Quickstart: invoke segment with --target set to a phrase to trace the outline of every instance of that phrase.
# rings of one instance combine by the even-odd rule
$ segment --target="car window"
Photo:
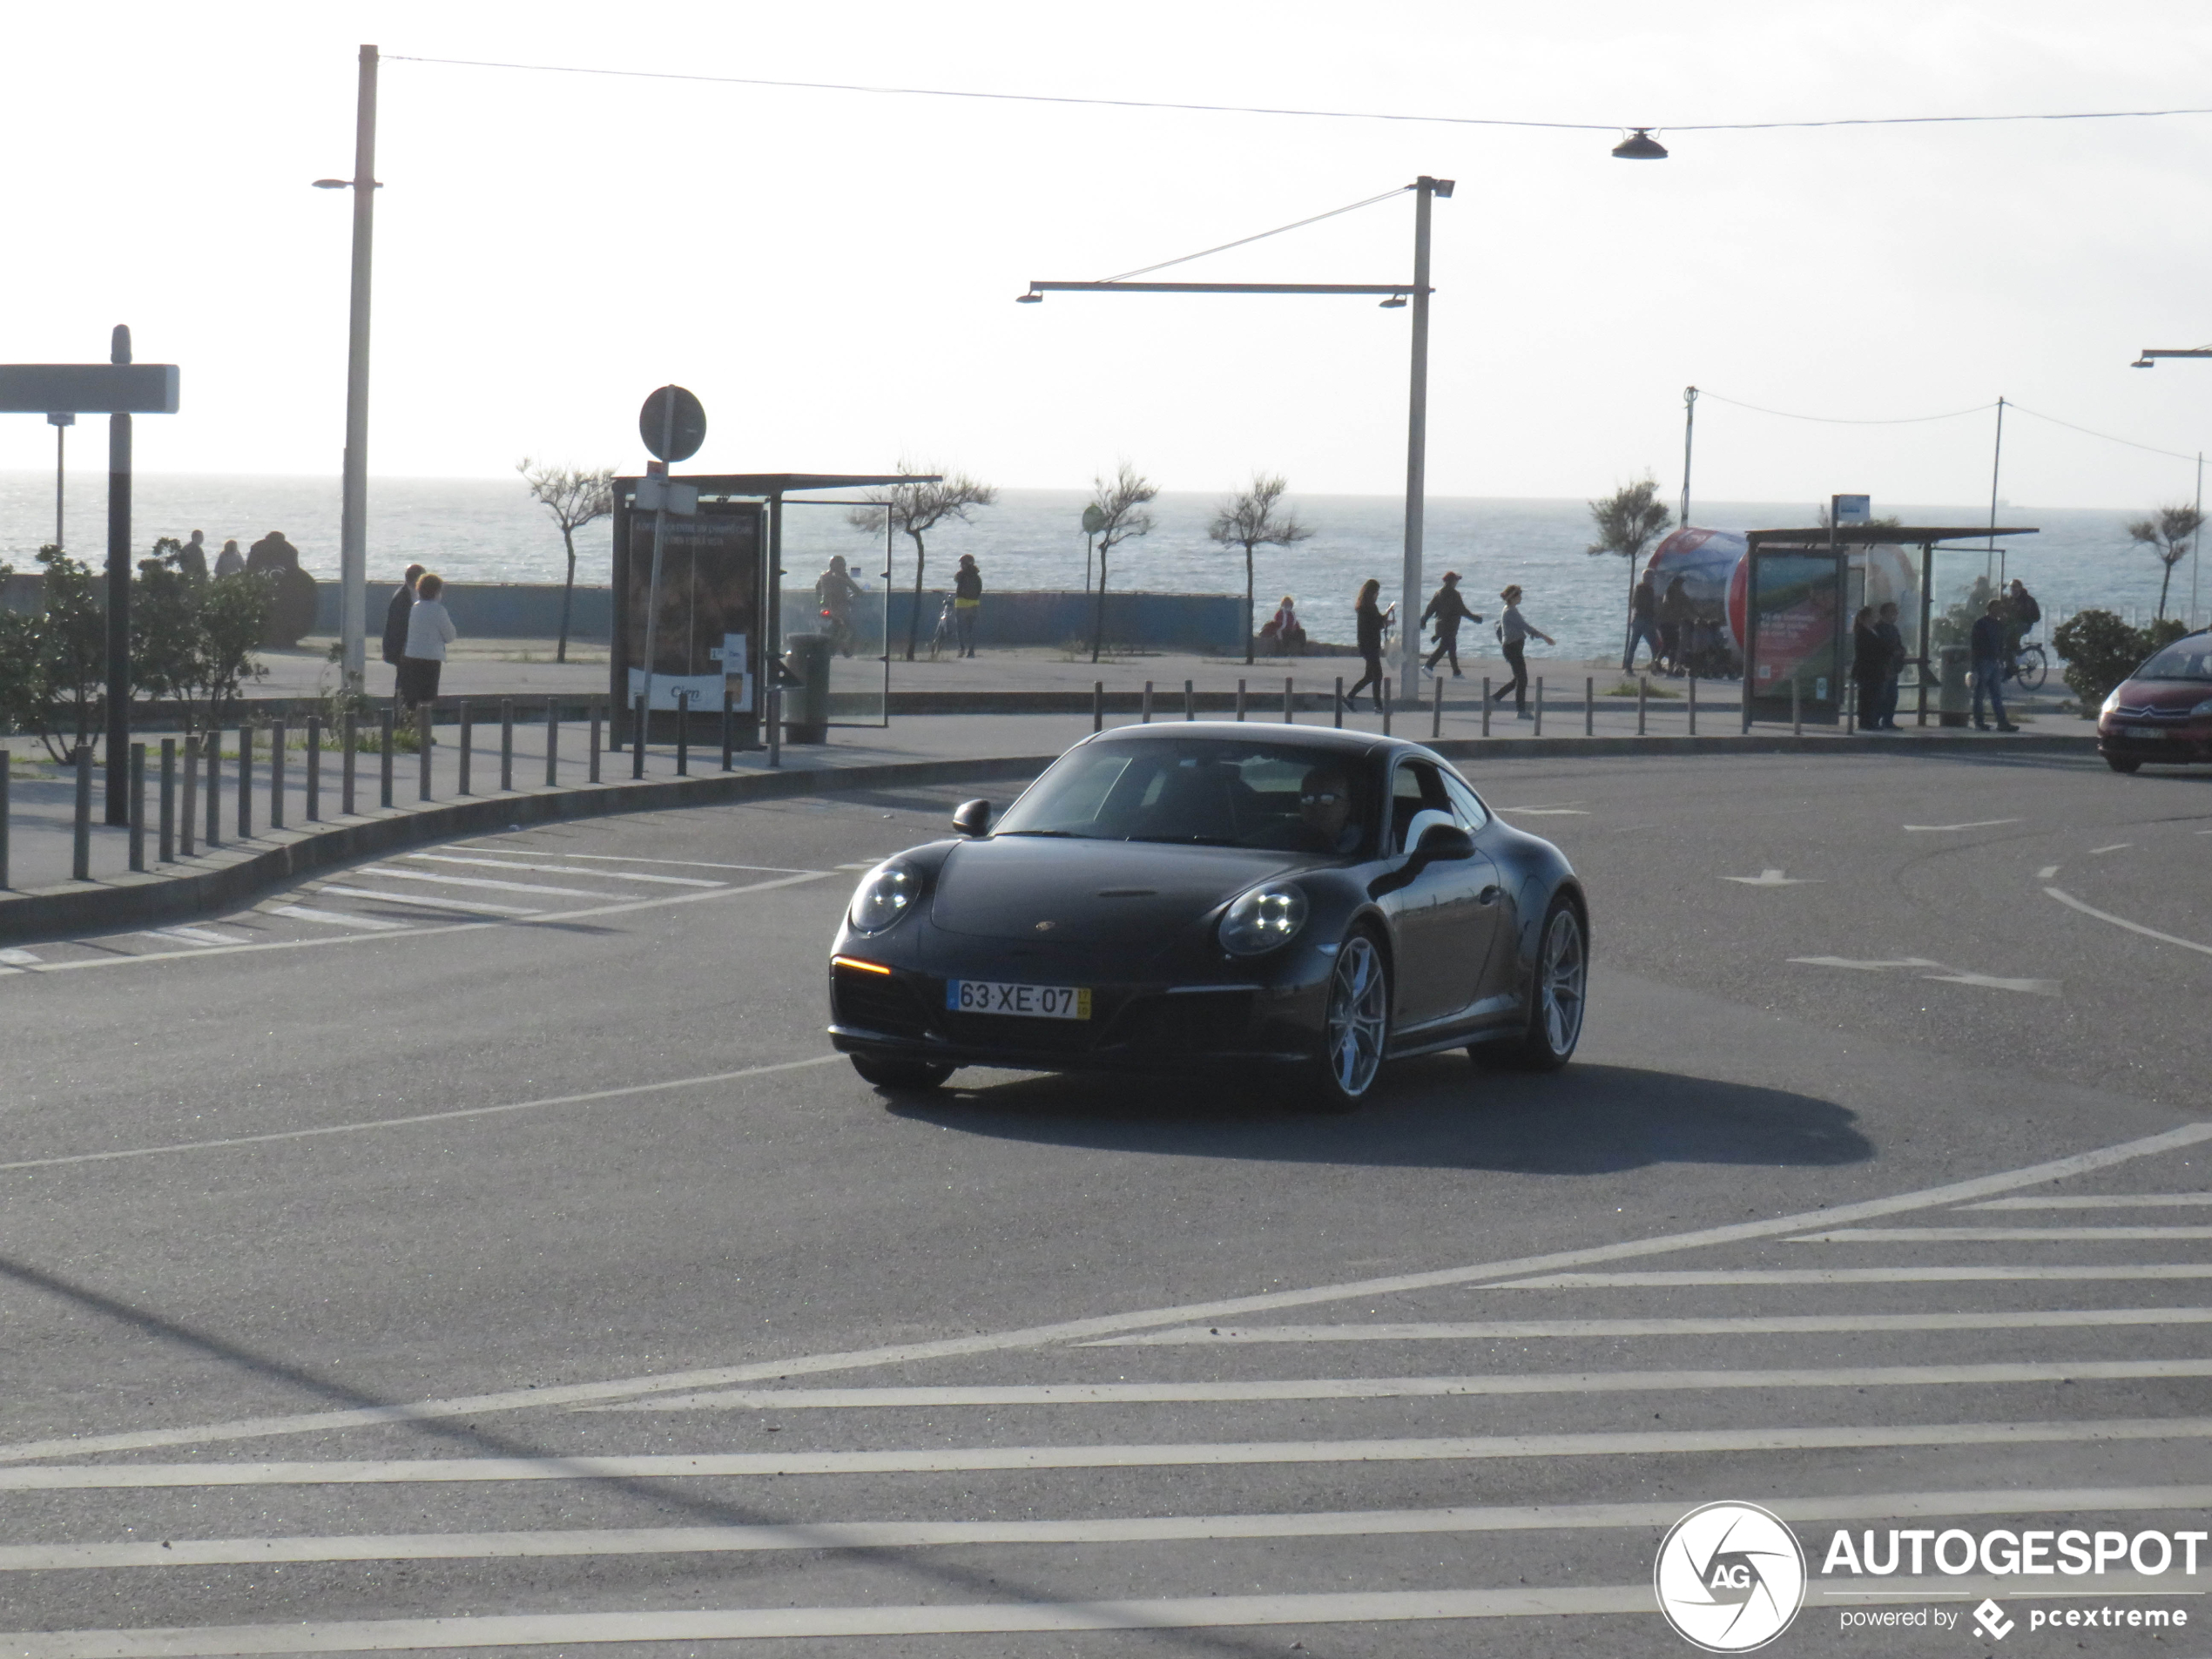
[[[1392,797],[1392,850],[1400,853],[1412,852],[1428,823],[1439,820],[1426,814],[1440,814],[1442,822],[1454,822],[1451,799],[1446,792],[1439,770],[1429,763],[1408,760],[1399,764],[1393,777]]]
[[[1447,771],[1440,773],[1447,792],[1458,813],[1461,825],[1472,833],[1482,828],[1489,820],[1489,814],[1472,789],[1462,780]]]
[[[1342,854],[1359,849],[1373,817],[1363,766],[1326,752],[1255,739],[1195,738],[1089,743],[1066,754],[1008,810],[995,833],[1226,846]]]
[[[2212,681],[2212,637],[2193,636],[2171,644],[2153,656],[2132,678],[2139,679],[2162,679]]]

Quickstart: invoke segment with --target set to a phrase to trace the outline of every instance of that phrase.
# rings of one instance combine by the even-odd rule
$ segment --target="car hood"
[[[948,932],[1001,940],[1110,946],[1172,942],[1212,908],[1271,875],[1307,861],[1282,853],[1105,840],[1012,836],[964,842],[953,849],[938,873],[929,913],[934,924]]]
[[[2212,682],[2196,680],[2156,679],[2129,679],[2118,687],[2118,705],[2132,709],[2155,709],[2171,711],[2185,711],[2212,698]]]

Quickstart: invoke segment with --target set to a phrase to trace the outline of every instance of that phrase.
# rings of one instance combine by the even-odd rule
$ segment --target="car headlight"
[[[1270,883],[1244,893],[1230,906],[1220,925],[1219,936],[1224,948],[1237,954],[1251,955],[1274,949],[1295,937],[1307,921],[1309,904],[1302,890],[1294,885]]]
[[[883,932],[897,923],[919,899],[922,884],[919,871],[901,860],[891,860],[873,868],[860,881],[848,907],[848,922],[854,931],[867,935]]]
[[[2120,687],[2115,687],[2107,695],[2101,706],[2101,714],[2110,714],[2118,708],[2120,701]]]
[[[2194,706],[2190,712],[2193,717],[2202,717],[2212,716],[2212,699],[2207,699]]]

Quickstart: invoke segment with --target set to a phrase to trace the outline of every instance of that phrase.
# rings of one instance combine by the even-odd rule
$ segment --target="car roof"
[[[1345,758],[1407,753],[1440,763],[1440,758],[1423,746],[1401,738],[1370,732],[1264,722],[1164,720],[1148,724],[1113,728],[1083,739],[1086,744],[1113,744],[1197,739],[1254,741]]]

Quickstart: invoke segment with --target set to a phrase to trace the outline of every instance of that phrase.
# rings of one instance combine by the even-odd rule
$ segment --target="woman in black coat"
[[[1379,712],[1383,705],[1383,671],[1381,658],[1384,631],[1394,612],[1394,607],[1379,607],[1379,579],[1369,578],[1362,584],[1354,605],[1357,649],[1363,660],[1365,673],[1345,695],[1345,707],[1352,707],[1361,690],[1372,686],[1374,709]]]
[[[1888,654],[1886,644],[1874,631],[1875,611],[1871,605],[1862,606],[1854,617],[1852,634],[1852,670],[1857,684],[1858,727],[1864,731],[1879,726],[1881,697]]]

